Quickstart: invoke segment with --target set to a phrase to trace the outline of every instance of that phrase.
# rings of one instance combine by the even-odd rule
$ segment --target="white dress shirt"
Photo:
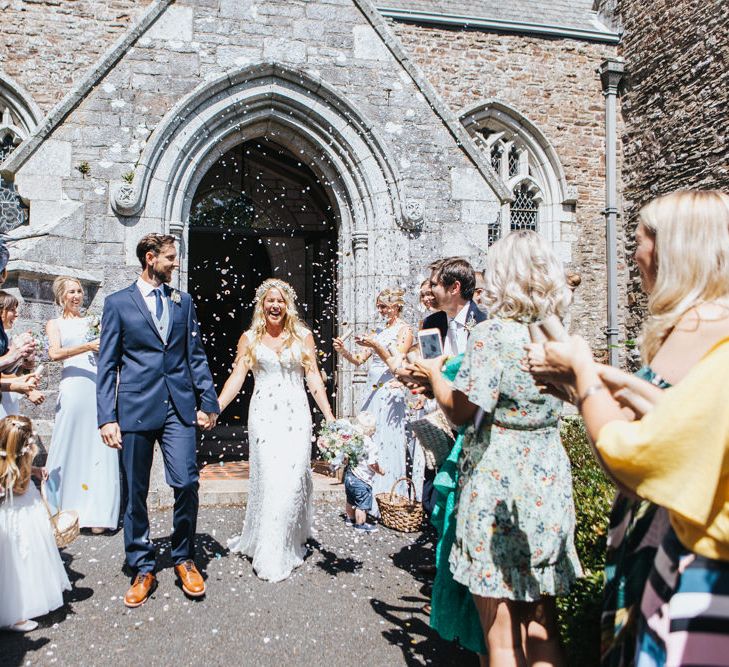
[[[448,317],[448,333],[444,342],[444,354],[451,356],[457,355],[466,351],[469,331],[466,328],[466,324],[470,306],[467,302],[454,318]]]
[[[145,281],[140,277],[137,281],[137,286],[143,298],[154,321],[156,314],[156,299],[154,292],[157,288]],[[163,311],[163,318],[165,312],[169,310],[169,301],[166,297],[162,299]],[[164,297],[164,285],[160,283],[160,288]]]

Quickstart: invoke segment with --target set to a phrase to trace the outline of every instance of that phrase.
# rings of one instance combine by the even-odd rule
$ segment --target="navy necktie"
[[[156,302],[156,317],[158,321],[162,319],[163,313],[163,309],[162,294],[161,292],[162,288],[156,288],[154,291]]]

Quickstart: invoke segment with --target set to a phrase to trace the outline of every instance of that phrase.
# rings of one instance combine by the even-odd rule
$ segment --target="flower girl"
[[[31,631],[37,627],[37,623],[28,619],[44,615],[63,605],[63,592],[71,587],[55,542],[49,518],[38,491],[30,479],[31,474],[40,478],[44,473],[44,469],[31,467],[36,451],[31,421],[27,417],[11,415],[0,420],[0,589],[2,596],[0,607],[0,627],[19,632]]]

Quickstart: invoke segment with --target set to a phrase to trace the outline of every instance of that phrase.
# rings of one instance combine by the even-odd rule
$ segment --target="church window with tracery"
[[[514,190],[514,199],[511,204],[510,226],[511,230],[518,230],[525,229],[537,231],[538,225],[538,215],[539,207],[534,195],[526,184],[522,184]]]

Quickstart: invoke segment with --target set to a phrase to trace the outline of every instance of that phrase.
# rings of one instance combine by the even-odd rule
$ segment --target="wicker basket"
[[[409,423],[412,431],[424,450],[426,469],[437,470],[449,454],[455,441],[451,426],[442,410],[438,409],[424,417]]]
[[[422,504],[410,497],[416,495],[413,481],[406,477],[402,477],[394,482],[390,493],[380,493],[375,496],[380,510],[382,524],[389,528],[402,532],[414,532],[420,530],[423,518],[423,511]],[[394,491],[400,481],[405,481],[408,485],[408,496],[398,495]]]
[[[67,547],[79,536],[80,532],[79,516],[77,512],[73,510],[58,510],[54,515],[47,500],[45,489],[45,481],[41,485],[41,497],[48,513],[55,538],[56,543],[59,549]]]

